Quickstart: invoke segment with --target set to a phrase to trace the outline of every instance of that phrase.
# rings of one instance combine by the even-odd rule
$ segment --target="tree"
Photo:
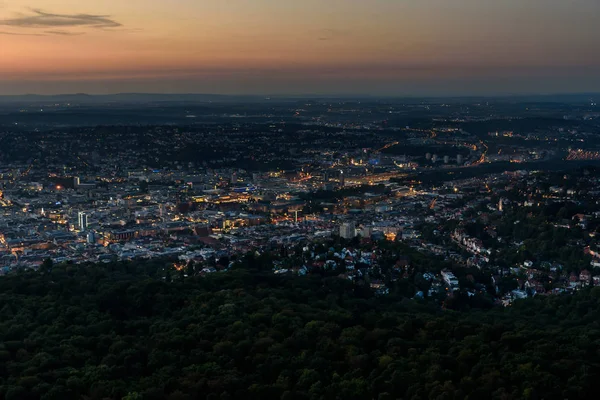
[[[50,258],[46,258],[43,262],[41,266],[41,270],[48,273],[52,270],[53,266],[53,260]]]
[[[122,400],[142,400],[143,398],[143,397],[140,393],[136,392],[129,392],[127,395],[122,398]]]
[[[284,398],[305,399],[470,398],[519,399],[530,395],[534,398],[592,398],[595,377],[600,375],[600,367],[594,360],[594,349],[600,345],[600,335],[595,327],[600,307],[600,289],[590,288],[568,296],[546,296],[515,302],[511,307],[485,310],[487,297],[458,294],[448,303],[459,311],[441,310],[437,305],[389,296],[375,297],[367,286],[361,293],[352,282],[336,277],[274,275],[270,269],[273,259],[254,253],[229,272],[164,282],[165,265],[171,266],[174,260],[121,262],[75,268],[59,265],[53,267],[51,283],[45,273],[27,270],[0,278],[0,399],[84,398],[103,399]],[[387,243],[379,248],[393,261],[406,250],[401,244]],[[411,265],[418,269],[430,260],[411,255]]]

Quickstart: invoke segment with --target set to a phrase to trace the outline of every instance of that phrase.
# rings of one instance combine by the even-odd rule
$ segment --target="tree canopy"
[[[164,263],[143,261],[81,266],[61,264],[44,271],[19,273],[0,278],[0,399],[257,399],[555,399],[596,398],[593,390],[600,371],[598,352],[600,341],[600,288],[588,289],[571,296],[538,297],[516,302],[507,309],[458,312],[395,296],[375,297],[339,277],[285,276],[243,268],[202,277],[163,279]]]

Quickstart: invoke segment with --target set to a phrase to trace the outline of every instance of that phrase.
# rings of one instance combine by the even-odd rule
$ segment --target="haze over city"
[[[463,0],[342,1],[232,0],[117,1],[41,0],[0,0],[0,94],[110,93],[119,92],[254,94],[304,94],[435,95],[480,95],[538,93],[600,92],[600,57],[595,49],[600,48],[597,24],[600,2],[593,0],[511,0],[497,1]]]

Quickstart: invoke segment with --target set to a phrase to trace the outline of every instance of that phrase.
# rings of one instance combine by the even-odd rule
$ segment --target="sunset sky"
[[[437,95],[582,92],[600,91],[600,0],[179,0],[0,0],[0,94],[85,92],[92,93],[111,93],[120,92],[300,94],[304,93],[398,95]]]

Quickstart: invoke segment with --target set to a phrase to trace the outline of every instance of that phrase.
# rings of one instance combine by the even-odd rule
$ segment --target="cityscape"
[[[21,269],[39,269],[45,262],[77,264],[158,258],[170,261],[173,269],[201,275],[226,271],[250,251],[271,254],[273,274],[331,274],[361,285],[368,283],[378,295],[395,291],[406,280],[410,289],[402,294],[444,303],[464,295],[494,304],[510,305],[514,299],[570,293],[587,286],[600,286],[600,258],[596,235],[600,226],[596,166],[600,115],[592,99],[565,98],[563,103],[525,103],[530,110],[524,115],[513,110],[519,106],[499,100],[439,103],[434,99],[419,102],[281,99],[256,100],[249,109],[244,103],[171,105],[154,114],[162,124],[139,126],[125,125],[71,126],[65,111],[86,113],[102,106],[40,98],[35,103],[5,104],[3,121],[17,120],[2,131],[2,229],[0,233],[2,274]],[[395,243],[396,264],[385,266],[380,241]],[[205,123],[171,124],[177,118],[201,119]],[[430,260],[425,265],[411,262],[413,253]],[[540,242],[542,236],[552,241],[552,248]],[[43,124],[46,115],[55,122]]]
[[[598,0],[430,0],[410,1],[226,0],[0,0],[0,400],[596,400],[600,373],[600,47]]]

